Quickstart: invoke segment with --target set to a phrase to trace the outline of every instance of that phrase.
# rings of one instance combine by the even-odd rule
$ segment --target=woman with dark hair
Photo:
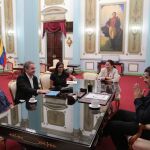
[[[50,81],[51,88],[55,90],[59,90],[63,87],[67,86],[66,81],[67,80],[71,80],[75,79],[75,77],[71,75],[67,72],[64,70],[64,64],[62,62],[58,62],[56,65],[55,71],[51,74]]]
[[[100,73],[99,74],[98,79],[102,80],[100,81],[115,82],[119,82],[120,76],[118,72],[118,71],[114,65],[114,62],[111,60],[107,60],[105,64],[105,67],[101,69]]]

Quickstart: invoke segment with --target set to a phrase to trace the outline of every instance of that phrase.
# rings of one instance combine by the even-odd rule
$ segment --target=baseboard
[[[136,76],[142,76],[144,74],[140,73],[124,73],[123,75]]]

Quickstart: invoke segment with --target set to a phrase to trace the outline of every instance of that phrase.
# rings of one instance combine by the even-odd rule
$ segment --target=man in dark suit
[[[144,93],[145,89],[142,89],[141,85],[138,83],[135,84],[133,88],[134,101],[135,109],[136,112],[133,112],[125,110],[118,110],[118,111],[107,124],[104,130],[104,135],[110,135],[114,144],[115,144],[117,150],[126,150],[130,147],[128,147],[127,135],[133,135],[138,132],[139,127],[139,123],[145,124],[149,124],[150,122],[150,66],[146,68],[144,72],[143,79],[148,88],[148,90],[146,94]],[[142,133],[141,137],[146,139],[150,140],[150,132],[148,131],[146,131]]]
[[[33,62],[29,61],[27,61],[24,65],[24,73],[17,78],[17,82],[16,85],[17,87],[15,99],[15,104],[18,104],[21,99],[25,100],[29,100],[32,96],[35,96],[39,94],[44,94],[48,91],[47,90],[43,90],[39,89],[38,80],[36,76],[34,75],[35,73],[35,64]]]

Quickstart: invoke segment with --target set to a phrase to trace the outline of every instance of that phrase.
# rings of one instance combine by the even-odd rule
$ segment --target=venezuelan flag
[[[3,45],[2,39],[0,39],[0,65],[3,65],[4,68],[6,64],[6,53],[5,49]]]

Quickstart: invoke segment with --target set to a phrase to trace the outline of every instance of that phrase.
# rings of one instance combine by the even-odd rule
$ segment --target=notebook
[[[46,96],[58,96],[60,92],[61,91],[49,91],[49,92],[44,95]]]
[[[77,81],[67,81],[67,84],[77,84]]]

